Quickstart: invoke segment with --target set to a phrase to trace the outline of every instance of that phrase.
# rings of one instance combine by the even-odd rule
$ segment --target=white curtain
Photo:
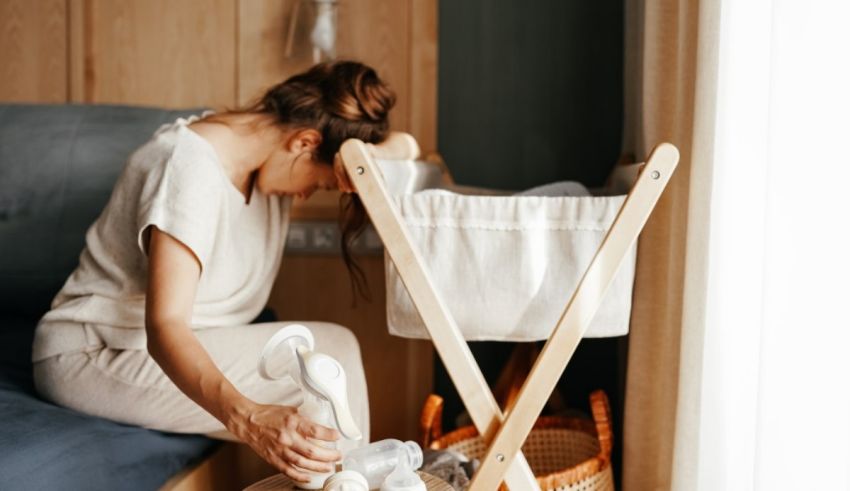
[[[641,86],[630,107],[627,149],[653,146],[652,138],[668,138],[686,149],[681,166],[687,174],[672,192],[678,198],[664,205],[674,210],[685,206],[686,226],[669,219],[653,225],[647,240],[641,239],[639,265],[644,257],[660,260],[649,251],[665,239],[677,242],[670,259],[681,264],[680,284],[647,271],[639,275],[635,302],[666,298],[665,314],[633,313],[626,411],[624,489],[728,490],[850,489],[850,221],[850,28],[850,2],[843,0],[758,0],[710,2],[647,0],[632,10],[632,39],[641,39],[637,55],[632,56]],[[672,59],[675,70],[658,70],[666,47],[667,53],[693,55],[693,65]],[[672,109],[665,95],[650,91],[663,78],[681,103]],[[672,111],[674,121],[669,126],[657,125],[658,112]],[[676,25],[675,36],[659,41],[670,29],[657,20],[665,17]],[[690,101],[691,112],[679,108]],[[652,401],[646,394],[661,394]]]

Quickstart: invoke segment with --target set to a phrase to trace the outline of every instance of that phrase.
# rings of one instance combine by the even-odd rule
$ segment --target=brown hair
[[[257,113],[274,115],[273,121],[298,128],[311,128],[321,132],[322,139],[316,151],[316,160],[332,165],[336,154],[344,141],[350,138],[356,138],[368,143],[376,144],[385,140],[389,133],[388,113],[395,103],[396,95],[377,75],[374,69],[360,62],[347,60],[318,64],[271,87],[257,99],[240,108],[226,109],[224,113]],[[358,196],[353,193],[341,195],[340,204],[341,247],[343,259],[349,272],[353,295],[359,293],[367,301],[370,297],[364,272],[351,256],[350,247],[367,225],[366,211]],[[207,116],[206,121],[216,121],[221,112]]]

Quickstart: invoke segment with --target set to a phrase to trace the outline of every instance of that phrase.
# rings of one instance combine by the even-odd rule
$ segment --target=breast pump
[[[303,401],[298,410],[299,414],[321,425],[339,430],[343,437],[352,440],[361,440],[362,434],[351,416],[347,394],[345,373],[340,363],[332,357],[314,351],[314,338],[308,327],[298,324],[291,324],[279,330],[267,342],[261,354],[258,367],[261,377],[268,380],[280,380],[288,377],[302,389]],[[342,465],[342,472],[329,471],[324,473],[304,470],[310,477],[309,483],[297,483],[300,489],[334,491],[365,491],[379,488],[383,491],[425,491],[425,486],[421,479],[414,471],[422,465],[423,457],[421,448],[413,441],[403,442],[393,439],[387,439],[353,450],[346,455]],[[314,440],[317,444],[334,449],[334,443]]]
[[[351,414],[347,395],[346,376],[342,366],[337,360],[325,354],[314,352],[314,338],[308,327],[298,324],[292,324],[281,329],[270,338],[262,351],[258,366],[259,375],[268,380],[278,380],[290,377],[301,389],[303,401],[298,410],[299,414],[321,425],[339,430],[343,437],[352,440],[361,440],[362,434]],[[326,480],[334,471],[324,473],[304,470],[310,477],[309,483],[297,483],[303,489],[321,489]],[[332,442],[313,440],[318,444],[330,448],[336,447]]]

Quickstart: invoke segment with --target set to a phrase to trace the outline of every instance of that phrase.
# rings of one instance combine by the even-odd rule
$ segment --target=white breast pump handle
[[[276,380],[289,376],[304,389],[330,404],[338,428],[344,437],[353,440],[361,439],[362,435],[351,414],[347,394],[346,376],[343,368],[339,362],[328,355],[314,352],[314,337],[307,327],[299,324],[292,324],[281,329],[270,338],[261,354],[258,366],[259,375],[268,380]],[[273,357],[281,345],[286,345],[290,350],[284,354],[290,358],[284,374],[271,374],[268,368],[269,360]]]
[[[353,419],[348,402],[347,392],[346,377],[344,370],[339,362],[330,356],[312,351],[304,346],[298,346],[296,350],[301,368],[302,379],[306,388],[315,395],[330,402],[335,421],[341,433],[347,438],[353,440],[358,440],[362,438],[362,434]]]

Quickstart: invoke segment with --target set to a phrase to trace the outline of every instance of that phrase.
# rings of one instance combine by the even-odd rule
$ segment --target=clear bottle
[[[423,454],[419,445],[413,441],[402,442],[396,439],[385,439],[351,451],[345,456],[342,466],[343,470],[352,470],[360,473],[366,478],[371,489],[376,489],[380,487],[385,479],[397,466],[400,456],[407,456],[409,468],[415,470],[421,467],[423,460]]]
[[[319,398],[307,391],[303,391],[304,399],[298,410],[299,414],[312,421],[323,426],[336,429],[336,427],[330,404],[326,401]],[[335,473],[335,469],[328,472],[320,472],[300,469],[310,476],[310,481],[305,483],[299,482],[296,484],[299,489],[314,490],[318,490],[322,489],[325,482],[329,477]],[[335,449],[336,443],[322,440],[309,439],[313,442],[324,447]]]
[[[428,491],[420,476],[416,474],[412,468],[409,456],[406,454],[405,449],[399,448],[398,451],[399,455],[397,461],[397,465],[393,471],[384,479],[380,487],[380,491]]]

